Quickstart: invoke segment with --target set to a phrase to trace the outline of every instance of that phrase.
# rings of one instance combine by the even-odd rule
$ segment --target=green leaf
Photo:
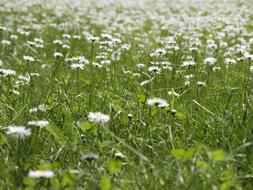
[[[186,119],[186,115],[184,113],[177,111],[176,113],[176,117],[180,119],[181,120],[185,120]]]
[[[65,137],[63,133],[60,129],[55,126],[48,126],[44,128],[55,138],[55,140],[60,144],[65,144]]]
[[[196,164],[197,168],[201,169],[199,170],[204,170],[204,171],[208,169],[208,164],[205,162],[201,160],[197,160]]]
[[[122,162],[119,160],[110,160],[107,166],[107,167],[111,174],[112,173],[116,173],[120,171],[121,170]]]
[[[79,125],[82,130],[84,133],[92,129],[93,128],[93,124],[87,122],[83,122],[85,123],[82,123]]]
[[[158,113],[158,109],[155,107],[154,107],[151,109],[151,113],[150,113],[152,117],[156,115]]]
[[[50,184],[54,187],[56,188],[60,188],[61,185],[60,184],[59,180],[55,178],[51,178],[50,180]]]
[[[146,96],[142,94],[138,94],[137,96],[139,104],[140,103],[145,103],[146,101]]]
[[[127,113],[123,113],[121,117],[121,122],[125,125],[127,125],[129,123],[128,114]]]
[[[100,186],[102,190],[110,190],[112,187],[111,181],[109,177],[107,175],[103,175],[105,176],[102,176],[100,182]]]
[[[0,145],[2,145],[6,144],[7,141],[5,136],[4,136],[0,134]]]
[[[225,159],[225,154],[223,150],[217,150],[212,152],[211,151],[210,158],[212,161],[224,161]]]
[[[26,177],[25,179],[24,177],[23,183],[27,186],[31,187],[35,187],[36,185],[36,181],[34,179]]]
[[[171,149],[171,154],[175,157],[181,160],[185,160],[186,156],[186,151],[183,149],[173,149],[172,151]]]

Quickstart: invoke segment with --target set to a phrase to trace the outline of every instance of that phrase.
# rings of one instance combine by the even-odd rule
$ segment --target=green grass
[[[184,14],[177,22],[188,24],[188,29],[174,22],[169,26],[162,22],[163,18],[153,19],[147,12],[165,17],[164,21],[169,20],[170,15],[178,16],[184,13],[185,4],[181,2],[178,7],[171,4],[162,7],[153,1],[142,6],[123,7],[116,3],[103,7],[99,2],[65,10],[63,5],[36,4],[28,6],[24,3],[25,10],[13,3],[5,1],[1,3],[0,16],[2,28],[0,32],[0,41],[9,40],[11,45],[0,44],[0,69],[10,69],[16,71],[16,75],[6,76],[0,71],[0,190],[33,189],[100,189],[104,190],[119,189],[165,189],[220,190],[245,189],[249,190],[253,188],[253,109],[252,81],[253,75],[249,68],[253,65],[253,60],[245,58],[244,51],[239,51],[225,55],[229,48],[238,48],[238,44],[245,46],[249,45],[247,52],[253,55],[253,46],[249,42],[253,39],[252,18],[248,1],[238,3],[233,0],[229,2],[215,2],[220,6],[217,11],[215,6],[202,7],[203,3],[193,5],[185,15],[191,15],[196,22],[199,14],[202,21],[211,17],[210,29],[203,25],[196,27],[190,24]],[[31,135],[24,138],[10,136],[7,131],[10,125],[23,126],[31,130]],[[100,112],[110,116],[110,120],[104,124],[92,123],[88,118],[89,112]],[[79,61],[67,62],[65,58],[77,58],[82,56],[90,62],[81,70],[72,69],[71,64]],[[54,172],[54,176],[49,178],[33,178],[28,173],[35,170],[48,170]],[[146,100],[156,97],[166,100],[170,105],[163,108],[148,105]],[[220,67],[218,71],[213,71],[213,66],[202,64],[207,57],[216,57],[215,67]],[[191,41],[189,38],[197,38],[200,44],[196,53],[189,51]],[[27,121],[48,120],[49,125],[42,127],[30,126]],[[168,47],[159,41],[167,37],[173,37],[176,43]],[[166,48],[166,54],[161,56],[149,56],[159,48]],[[182,68],[182,63],[190,58],[196,62],[195,66]],[[41,48],[30,44],[36,37],[44,41]],[[93,42],[84,34],[88,33],[101,38],[98,42]],[[69,50],[52,42],[57,39],[70,46]],[[229,24],[222,23],[213,17],[216,10],[221,17]],[[228,65],[224,62],[226,57],[236,59],[236,64]],[[214,50],[207,49],[211,39],[218,47]],[[158,66],[160,73],[153,73],[148,70],[152,66]],[[100,34],[109,33],[113,39],[108,42]],[[185,85],[186,75],[194,75],[189,85]],[[245,24],[234,20],[236,11],[239,18],[245,19]],[[31,62],[24,60],[23,56],[32,56],[35,60]],[[111,59],[115,52],[120,54],[120,60]],[[222,32],[227,34],[220,39],[216,32]],[[20,75],[30,78],[28,82],[20,79]],[[226,42],[228,47],[219,47],[220,42]],[[62,57],[54,57],[55,52],[62,53]],[[121,19],[117,20],[110,12],[114,12]],[[26,37],[20,30],[31,32]],[[110,60],[111,64],[101,64],[104,60]],[[239,31],[239,22],[246,35]],[[223,11],[224,5],[228,7],[230,12]],[[93,63],[99,63],[102,67],[96,68]],[[79,35],[81,39],[74,39],[72,35]],[[45,111],[38,109],[40,105],[44,105]],[[36,108],[38,112],[31,113],[31,108]],[[138,68],[137,64],[144,64],[144,68]],[[12,39],[11,35],[16,35],[18,39]],[[147,85],[140,84],[149,79]],[[95,20],[103,17],[104,22]],[[103,58],[99,58],[103,53],[107,53]],[[162,63],[167,62],[167,70]],[[92,15],[97,10],[99,15]],[[203,87],[197,82],[204,82]],[[71,35],[69,39],[63,34]],[[123,47],[131,44],[129,49]],[[151,65],[155,62],[161,63],[157,65]],[[125,19],[127,14],[129,23]],[[175,46],[180,50],[173,50]]]

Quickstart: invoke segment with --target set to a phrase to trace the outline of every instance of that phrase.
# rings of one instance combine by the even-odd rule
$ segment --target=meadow
[[[0,0],[0,190],[80,190],[84,189],[95,190],[147,190],[253,190],[253,185],[253,13],[253,2],[249,0],[83,0]]]

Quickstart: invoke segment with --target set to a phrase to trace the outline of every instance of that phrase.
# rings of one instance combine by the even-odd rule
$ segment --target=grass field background
[[[100,189],[104,190],[119,189],[136,189],[234,190],[253,190],[253,115],[252,111],[253,101],[253,2],[249,0],[159,0],[123,1],[75,0],[57,1],[1,0],[0,5],[0,172],[0,190],[36,189]]]

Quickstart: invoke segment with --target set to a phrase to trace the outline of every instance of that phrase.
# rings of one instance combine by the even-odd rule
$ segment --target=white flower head
[[[82,158],[82,160],[92,161],[93,160],[97,160],[99,157],[99,155],[95,153],[94,153],[90,152],[92,153],[83,154],[81,158]]]
[[[13,126],[8,126],[7,129],[6,135],[7,134],[14,137],[20,137],[22,138],[27,137],[31,135],[31,130],[29,129],[27,129],[23,126],[17,126],[11,125]]]
[[[12,76],[16,75],[16,71],[9,69],[0,69],[0,76],[6,77],[7,76]]]
[[[208,59],[207,57],[204,61],[205,66],[206,65],[210,65],[211,66],[215,65],[216,61],[217,61],[216,58],[210,57]]]
[[[71,68],[75,70],[83,70],[85,66],[84,64],[71,64]]]
[[[108,122],[110,119],[111,118],[107,115],[100,112],[89,112],[88,117],[89,122],[94,123],[104,124]]]
[[[187,60],[188,61],[184,61],[181,66],[184,67],[188,67],[196,65],[196,62],[195,61]]]
[[[41,120],[37,121],[28,121],[28,125],[35,126],[42,128],[47,126],[48,124],[49,126],[49,121],[45,120]]]
[[[31,56],[23,56],[23,59],[27,62],[34,62],[36,60]]]
[[[54,172],[50,170],[44,170],[46,171],[38,170],[30,170],[28,174],[29,177],[32,178],[50,178],[54,177]]]
[[[59,52],[54,52],[53,56],[56,58],[63,57],[63,54]]]
[[[225,60],[225,64],[230,65],[236,64],[236,60],[235,59],[227,58]]]
[[[157,106],[161,108],[169,106],[169,104],[166,100],[159,98],[150,98],[147,100],[147,104],[150,106]]]
[[[152,66],[148,68],[148,71],[154,73],[160,73],[161,69],[159,67],[155,66]]]

